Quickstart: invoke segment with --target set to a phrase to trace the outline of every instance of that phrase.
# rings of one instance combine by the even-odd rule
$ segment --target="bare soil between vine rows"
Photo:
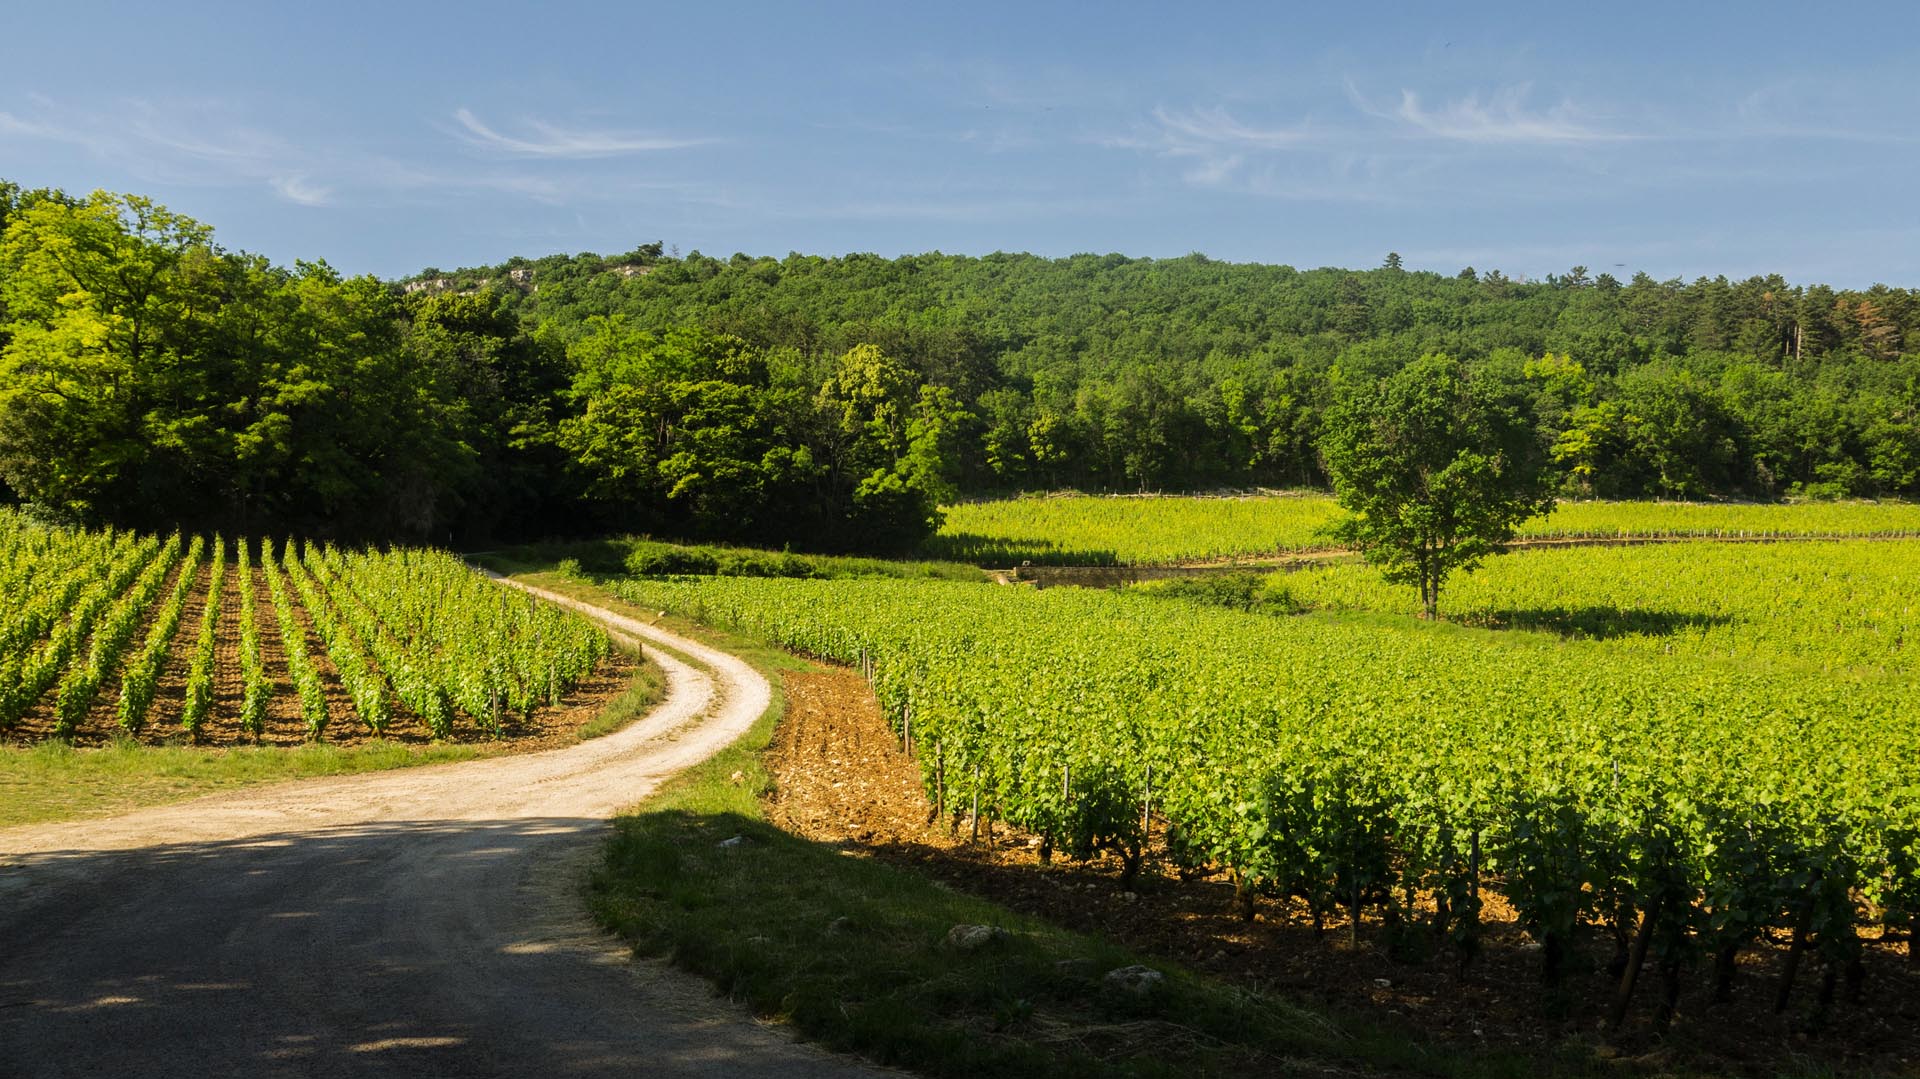
[[[1364,917],[1356,944],[1336,914],[1317,935],[1303,903],[1262,898],[1254,921],[1243,920],[1225,875],[1185,881],[1148,870],[1134,894],[1121,892],[1117,856],[1039,864],[1036,838],[996,826],[991,839],[969,842],[970,826],[932,820],[917,764],[883,720],[869,686],[853,671],[785,675],[787,710],[765,758],[774,783],[764,807],[771,822],[791,833],[913,868],[962,890],[1229,981],[1321,1004],[1453,1045],[1542,1052],[1571,1042],[1655,1070],[1678,1066],[1753,1074],[1774,1073],[1791,1064],[1910,1073],[1920,1064],[1920,966],[1907,962],[1907,944],[1899,938],[1869,942],[1861,1000],[1849,1004],[1844,980],[1823,1030],[1808,1029],[1825,967],[1811,952],[1803,960],[1787,1012],[1772,1010],[1786,947],[1770,942],[1743,952],[1731,1003],[1713,1004],[1704,962],[1687,976],[1670,1033],[1659,1037],[1650,1022],[1661,984],[1650,962],[1624,1028],[1608,1039],[1601,1027],[1615,983],[1604,970],[1615,949],[1610,934],[1599,928],[1580,941],[1559,989],[1542,986],[1540,953],[1496,892],[1486,896],[1483,946],[1464,981],[1456,976],[1451,955],[1440,950],[1423,962],[1391,959],[1378,921]]]

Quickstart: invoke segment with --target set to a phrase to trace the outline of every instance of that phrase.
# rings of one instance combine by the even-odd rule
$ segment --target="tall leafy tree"
[[[919,384],[913,371],[874,345],[862,344],[843,353],[819,391],[816,402],[830,420],[829,458],[841,480],[852,483],[848,516],[850,544],[882,549],[909,549],[940,526],[940,502],[958,493],[952,483],[957,432],[973,419],[947,387]]]
[[[1351,387],[1328,414],[1320,448],[1338,500],[1349,515],[1336,526],[1338,537],[1358,548],[1389,580],[1418,587],[1426,618],[1437,618],[1442,585],[1453,571],[1471,568],[1502,549],[1522,522],[1549,509],[1552,502],[1543,453],[1533,426],[1523,387],[1489,377],[1476,378],[1451,356],[1427,355],[1379,382]]]
[[[0,301],[7,313],[5,350],[0,353],[0,471],[21,495],[59,515],[95,520],[101,507],[133,499],[160,459],[190,452],[191,432],[175,424],[149,425],[149,411],[179,389],[178,328],[193,308],[193,288],[205,275],[186,272],[191,264],[212,258],[208,228],[143,198],[98,192],[80,204],[39,199],[10,214],[0,250]]]
[[[467,444],[466,387],[409,353],[402,331],[406,312],[390,289],[371,278],[344,280],[323,264],[300,264],[291,272],[214,246],[210,228],[143,198],[102,193],[80,200],[32,197],[10,212],[0,248],[0,288],[7,319],[0,351],[0,472],[21,496],[56,516],[156,528],[178,526],[437,538],[474,487],[474,454]]]

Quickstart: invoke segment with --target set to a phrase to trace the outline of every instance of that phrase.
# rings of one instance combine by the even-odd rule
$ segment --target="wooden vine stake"
[[[978,842],[980,829],[979,804],[979,794],[980,772],[978,765],[973,768],[973,787],[971,799],[971,842]]]
[[[1151,764],[1147,764],[1145,790],[1143,802],[1141,833],[1143,850],[1147,845],[1150,838],[1150,829],[1152,790],[1152,771]]]

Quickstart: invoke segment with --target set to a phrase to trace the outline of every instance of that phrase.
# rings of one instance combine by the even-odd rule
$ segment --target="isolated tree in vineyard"
[[[1436,618],[1441,585],[1453,570],[1471,568],[1502,549],[1520,523],[1552,508],[1545,454],[1537,438],[1524,387],[1484,372],[1477,377],[1451,357],[1430,354],[1376,383],[1349,388],[1328,413],[1319,448],[1339,502],[1351,514],[1336,526],[1337,537],[1359,549],[1390,581],[1418,586],[1426,618]]]

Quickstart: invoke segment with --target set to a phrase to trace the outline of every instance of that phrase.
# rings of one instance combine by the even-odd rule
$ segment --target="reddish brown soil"
[[[240,663],[239,624],[242,583],[236,562],[227,563],[216,646],[214,707],[198,741],[205,746],[259,745],[289,747],[309,741],[286,664],[286,651],[263,572],[255,565],[251,580],[264,674],[274,689],[265,730],[257,741],[238,726],[244,683]],[[507,723],[503,739],[515,752],[543,749],[576,742],[578,728],[599,714],[607,703],[626,689],[639,663],[617,651],[554,707],[538,709],[531,724],[517,718]],[[187,739],[180,726],[187,680],[205,606],[209,567],[203,564],[184,608],[140,742],[155,745],[181,743]],[[348,747],[370,742],[373,736],[359,719],[296,593],[292,597],[308,651],[326,689],[330,718],[322,739],[328,743]],[[125,736],[116,721],[121,675],[117,672],[104,683],[89,718],[72,740],[76,746],[99,746]],[[51,736],[55,693],[51,689],[0,743],[15,746],[35,744]],[[385,739],[412,744],[432,741],[423,723],[395,699],[394,716]],[[493,741],[492,735],[462,713],[456,717],[452,740],[463,742]],[[143,645],[151,622],[174,583],[171,577],[126,651],[127,660]]]
[[[366,736],[366,727],[358,718],[336,668],[332,662],[291,579],[282,580],[302,634],[305,651],[322,685],[327,703],[328,720],[324,736],[331,741],[344,741]],[[405,740],[426,740],[427,736],[423,727],[409,716],[393,701],[395,715],[387,737]],[[289,686],[286,701],[295,711],[295,722],[304,736],[304,723],[298,719],[299,703],[296,695]],[[261,610],[257,608],[256,615],[264,613],[274,635],[279,636],[279,623],[270,605]]]
[[[126,667],[144,647],[152,615],[145,616],[124,652],[116,668],[101,684],[87,717],[80,725],[77,742],[100,733],[117,730],[120,689]],[[56,677],[54,685],[35,703],[14,731],[21,740],[37,741],[48,736],[53,728],[59,682]],[[155,611],[171,595],[185,563],[170,571],[154,602]],[[89,644],[83,640],[76,652],[84,655]],[[204,591],[204,569],[196,591]],[[198,596],[189,600],[189,608],[196,607]]]
[[[1713,1004],[1704,966],[1687,975],[1671,1031],[1662,1038],[1651,1023],[1661,981],[1650,962],[1626,1026],[1609,1040],[1601,1032],[1614,982],[1603,969],[1613,954],[1612,937],[1601,928],[1580,943],[1557,990],[1542,986],[1540,956],[1497,893],[1487,895],[1483,948],[1463,980],[1442,948],[1423,958],[1389,958],[1383,927],[1366,917],[1356,943],[1337,916],[1317,935],[1303,905],[1262,898],[1251,923],[1241,916],[1230,883],[1221,875],[1186,881],[1148,870],[1134,894],[1120,891],[1118,857],[1040,865],[1036,838],[997,827],[991,840],[967,841],[971,828],[932,821],[917,765],[884,722],[868,685],[852,671],[786,674],[787,712],[765,757],[775,782],[764,807],[770,820],[793,834],[862,851],[1072,929],[1101,934],[1145,953],[1241,983],[1316,1002],[1390,1026],[1403,1024],[1442,1042],[1535,1051],[1569,1043],[1590,1045],[1600,1056],[1641,1058],[1647,1065],[1680,1064],[1711,1071],[1774,1072],[1791,1062],[1911,1073],[1920,1063],[1920,967],[1907,962],[1904,941],[1870,943],[1860,1003],[1848,1003],[1845,977],[1823,1030],[1809,1029],[1825,968],[1812,954],[1804,960],[1787,1013],[1776,1015],[1772,1007],[1785,948],[1768,944],[1743,955],[1732,1003]]]

